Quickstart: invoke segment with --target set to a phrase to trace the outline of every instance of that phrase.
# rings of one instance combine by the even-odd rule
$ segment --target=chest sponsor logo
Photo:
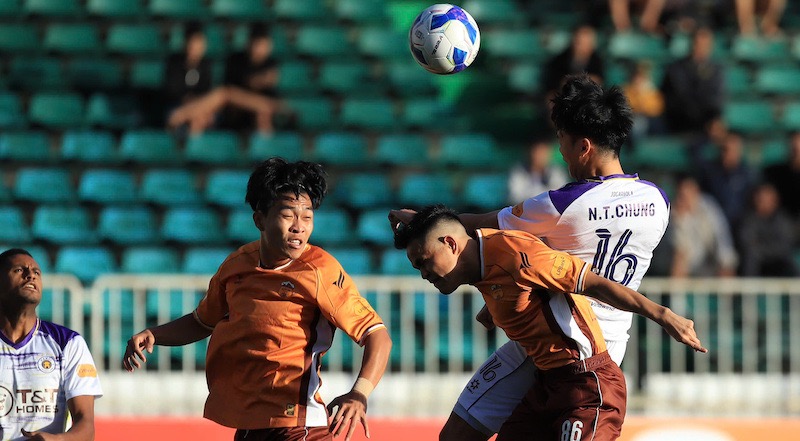
[[[288,281],[283,281],[285,282],[281,282],[281,286],[279,290],[279,294],[281,298],[285,299],[289,297],[293,294],[295,289],[295,285],[292,282]]]
[[[59,389],[19,389],[15,393],[4,386],[0,386],[0,417],[5,417],[13,411],[18,415],[29,414],[56,414],[58,411],[57,401]]]
[[[45,355],[38,359],[36,365],[39,371],[45,373],[49,373],[54,371],[56,366],[55,358],[49,355]]]
[[[490,288],[490,294],[493,299],[498,300],[503,298],[504,294],[503,295],[502,285],[497,284],[493,284]]]
[[[566,274],[570,271],[572,267],[572,263],[566,254],[560,253],[555,253],[553,260],[553,265],[551,269],[551,276],[556,279],[560,279],[566,276]]]

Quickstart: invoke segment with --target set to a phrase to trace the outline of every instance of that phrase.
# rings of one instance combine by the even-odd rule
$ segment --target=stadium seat
[[[787,103],[783,110],[780,122],[784,130],[793,131],[800,130],[800,102],[796,101]],[[0,141],[0,146],[2,146],[2,141]]]
[[[27,122],[19,95],[13,92],[0,92],[0,130],[15,129],[24,128],[27,124]]]
[[[86,120],[88,125],[104,128],[115,129],[133,129],[140,125],[142,119],[137,101],[133,95],[125,94],[117,94],[95,93],[90,98],[87,105],[87,113]]]
[[[78,0],[23,0],[23,13],[30,15],[37,15],[49,17],[54,17],[74,18],[82,16],[83,10]]]
[[[273,4],[273,9],[277,19],[290,20],[300,22],[315,21],[324,20],[332,15],[326,6],[326,2],[322,0],[275,0]]]
[[[299,54],[319,58],[346,58],[352,55],[352,45],[347,36],[346,31],[343,27],[329,26],[325,25],[321,26],[306,24],[298,30],[295,42],[295,46]],[[302,4],[304,2],[297,0],[292,0]]]
[[[120,268],[122,272],[136,274],[172,274],[179,273],[180,269],[180,263],[178,254],[175,249],[164,247],[130,247],[123,250]]]
[[[450,176],[444,175],[433,175],[422,173],[412,173],[407,175],[401,180],[397,195],[399,203],[399,205],[411,208],[441,203],[447,205],[452,205],[456,201]]]
[[[424,137],[420,135],[410,134],[391,134],[381,136],[377,141],[375,159],[377,163],[385,165],[405,167],[414,166],[421,166],[429,164],[428,146]]]
[[[725,90],[732,95],[739,96],[744,96],[753,93],[753,82],[748,68],[735,64],[730,65],[726,65],[723,73],[724,79]]]
[[[361,24],[368,24],[383,23],[388,20],[388,16],[385,6],[386,2],[383,0],[337,0],[333,5],[336,18],[341,20]]]
[[[18,200],[41,203],[70,202],[74,201],[75,197],[74,186],[70,172],[64,169],[56,168],[26,167],[18,170],[13,190],[14,192],[14,197]]]
[[[778,125],[774,115],[772,106],[769,102],[760,100],[734,101],[729,100],[725,105],[723,109],[723,117],[730,129],[741,132],[746,135],[749,134],[759,134],[766,133],[774,129]]]
[[[157,219],[154,211],[143,205],[113,205],[104,207],[99,213],[97,229],[100,239],[116,244],[126,246],[141,244],[156,243],[160,241]]]
[[[541,65],[533,63],[522,63],[516,63],[509,69],[509,86],[513,91],[529,94],[536,94],[540,92],[542,88],[542,69]]]
[[[419,275],[418,270],[414,269],[409,261],[405,250],[400,250],[388,248],[382,252],[380,263],[380,273],[384,275],[392,275],[396,276],[409,275]]]
[[[758,63],[762,63],[787,60],[790,58],[789,41],[783,38],[767,38],[744,36],[738,35],[733,37],[731,54],[734,59],[740,61]]]
[[[234,132],[217,130],[219,131],[208,131],[200,134],[190,135],[186,143],[184,157],[187,161],[203,164],[212,164],[216,165],[227,164],[242,162],[244,158],[240,151],[239,140],[238,135]]]
[[[12,59],[8,71],[8,82],[9,86],[39,92],[45,90],[49,90],[63,88],[66,84],[65,77],[62,71],[61,60],[50,57],[39,57],[19,56]]]
[[[608,44],[608,53],[612,58],[638,61],[645,60],[650,60],[655,62],[659,62],[669,58],[669,53],[665,41],[660,37],[648,34],[633,32],[625,32],[623,33],[616,33],[610,36]]]
[[[73,93],[65,92],[63,93],[37,93],[31,99],[29,110],[29,119],[32,123],[39,124],[48,128],[59,129],[63,129],[82,126],[84,122],[84,102],[80,95]]]
[[[498,58],[508,58],[516,61],[522,59],[529,61],[544,61],[549,55],[546,51],[539,31],[526,29],[509,29],[499,28],[482,32],[481,45],[481,50],[485,50],[488,56]]]
[[[374,209],[370,210],[362,211],[358,219],[356,226],[356,233],[360,241],[385,247],[392,247],[394,238],[388,221],[387,214],[388,210],[384,209]]]
[[[3,225],[0,229],[0,241],[10,243],[20,244],[29,242],[32,239],[30,230],[24,216],[22,209],[16,206],[8,205],[0,205],[0,225]]]
[[[337,247],[333,247],[326,250],[340,263],[345,271],[351,276],[360,275],[368,275],[374,273],[374,268],[370,251],[362,248]]]
[[[0,2],[0,17],[8,17],[15,18],[20,16],[22,11],[21,6],[18,0],[13,0],[7,1]]]
[[[677,32],[670,37],[668,47],[669,53],[672,59],[676,59],[688,56],[691,50],[692,38],[691,34],[683,32]],[[714,44],[711,57],[715,60],[724,61],[730,59],[730,52],[728,46],[728,39],[718,35],[714,40]]]
[[[758,150],[758,164],[759,168],[763,169],[769,166],[786,162],[789,155],[787,145],[787,141],[783,138],[768,139],[762,144]]]
[[[118,272],[118,266],[112,253],[109,249],[102,247],[67,246],[60,249],[57,254],[55,266],[55,270],[59,273],[66,273],[75,275],[82,282],[86,284],[93,282],[99,275],[109,274]]]
[[[114,137],[110,132],[104,131],[66,131],[63,136],[60,151],[60,155],[61,159],[69,161],[75,161],[83,163],[101,163],[106,164],[115,163],[117,159],[116,144]]]
[[[87,12],[91,15],[112,19],[124,19],[140,17],[146,12],[142,4],[142,0],[127,0],[123,1],[115,0],[87,0],[86,6]]]
[[[132,131],[126,131],[122,136],[120,144],[120,158],[124,160],[140,163],[165,165],[178,162],[179,156],[175,139],[168,133],[162,130],[134,130]]]
[[[113,23],[108,31],[108,35],[106,39],[106,47],[109,52],[135,56],[146,55],[160,55],[164,53],[166,45],[160,30],[158,26],[154,24],[133,24]]]
[[[217,248],[195,247],[186,250],[181,267],[182,272],[188,274],[205,274],[210,275],[214,274],[231,252],[231,250],[224,248]]]
[[[287,98],[288,107],[295,116],[296,122],[299,129],[308,130],[316,130],[325,129],[333,126],[335,120],[333,104],[330,99],[323,97],[308,97],[304,98]]]
[[[495,161],[498,155],[496,144],[491,135],[483,133],[465,133],[463,134],[446,135],[442,137],[439,156],[437,162],[445,166],[450,165],[467,168],[490,168],[497,165]]]
[[[467,0],[462,4],[463,8],[470,13],[477,23],[489,25],[487,27],[494,27],[498,25],[513,27],[512,26],[524,23],[526,15],[519,10],[514,0]]]
[[[180,207],[170,209],[165,212],[161,227],[160,234],[162,240],[195,245],[221,243],[224,239],[222,224],[217,213],[205,207]]]
[[[482,212],[486,212],[495,210],[506,205],[508,200],[508,175],[504,173],[500,174],[478,174],[467,176],[464,186],[462,199],[467,206],[475,208]]]
[[[35,239],[61,245],[68,244],[86,244],[95,243],[97,239],[91,220],[89,212],[80,206],[40,205],[34,210],[31,231]]]
[[[203,0],[150,0],[148,4],[149,11],[152,16],[166,18],[174,20],[201,19],[207,18],[210,14]]]
[[[268,136],[255,133],[250,137],[247,150],[247,158],[252,161],[262,161],[274,156],[278,156],[282,157],[288,161],[295,161],[303,159],[304,155],[303,150],[303,141],[300,135],[295,132],[280,132]]]
[[[140,199],[143,201],[167,206],[172,205],[183,205],[196,204],[202,202],[194,174],[191,171],[182,169],[173,170],[167,169],[147,169],[142,176]]]
[[[365,62],[357,61],[342,61],[334,60],[322,64],[319,71],[318,85],[326,92],[338,93],[343,95],[358,94],[364,93],[364,89],[377,89],[377,85],[369,76],[369,67]]]
[[[343,126],[350,128],[361,130],[382,131],[390,131],[397,126],[397,119],[395,115],[394,105],[391,100],[387,99],[373,98],[346,98],[342,103],[340,119]]]
[[[263,0],[212,0],[211,5],[211,11],[214,16],[225,19],[251,21],[254,20],[266,21],[271,19],[272,13],[271,9],[267,6]]]
[[[225,233],[229,240],[235,242],[242,244],[248,243],[258,239],[259,235],[258,231],[255,226],[253,218],[253,213],[248,207],[247,209],[235,210],[231,211],[227,218]]]
[[[352,132],[327,132],[321,134],[316,138],[313,149],[313,159],[324,164],[343,166],[360,167],[365,165],[368,161],[366,140],[360,133]]]
[[[406,127],[432,131],[442,130],[443,126],[448,126],[453,119],[453,111],[450,105],[437,98],[408,98],[404,102],[401,121]]]
[[[81,23],[73,24],[56,23],[48,25],[44,35],[44,50],[66,54],[89,53],[98,52],[102,46],[100,40],[98,28],[89,23]]]
[[[163,60],[151,60],[136,58],[132,64],[130,70],[128,82],[129,86],[135,89],[142,89],[161,90],[165,74],[165,65]]]
[[[18,162],[37,162],[48,161],[52,158],[49,141],[46,133],[38,131],[19,131],[15,132],[10,132],[0,133],[0,159],[6,159]]]
[[[391,91],[396,95],[410,99],[427,96],[433,97],[437,96],[437,87],[435,83],[435,77],[415,63],[409,63],[405,61],[394,61],[387,64],[386,73]]]
[[[72,87],[87,91],[91,91],[117,89],[123,86],[123,69],[122,64],[113,59],[101,58],[71,58],[67,65],[66,70],[67,81]]]
[[[646,137],[637,141],[636,147],[633,152],[633,160],[639,166],[656,170],[667,170],[676,172],[689,169],[691,165],[687,150],[686,142],[682,139],[677,137],[672,137],[664,136],[662,137]]]
[[[41,47],[38,31],[35,25],[31,23],[4,23],[0,30],[0,51],[8,53],[29,53],[38,51]]]
[[[361,28],[356,44],[358,50],[362,55],[391,62],[402,57],[407,57],[409,52],[408,39],[408,35],[390,28],[382,26],[373,26]],[[414,68],[420,69],[419,65]]]
[[[787,95],[795,95],[800,94],[800,68],[795,66],[787,65],[774,66],[772,65],[763,65],[757,72],[755,78],[755,89],[762,94]]]
[[[316,81],[312,80],[312,67],[309,62],[302,60],[287,60],[286,62],[282,62],[280,66],[280,73],[276,88],[281,92],[294,94],[299,93],[307,93],[314,90]]]
[[[314,212],[314,227],[310,241],[313,245],[319,245],[324,247],[330,245],[344,245],[354,241],[353,232],[353,226],[350,218],[347,213],[343,210],[332,208],[320,208]]]
[[[78,196],[81,201],[102,204],[109,204],[114,203],[127,204],[137,201],[135,178],[133,172],[127,170],[107,169],[86,169],[81,176],[78,187]]]
[[[360,209],[391,205],[393,201],[392,192],[388,176],[386,174],[372,173],[352,173],[344,175],[337,183],[333,195],[341,204]]]
[[[206,180],[205,191],[205,200],[209,203],[232,208],[247,206],[244,199],[250,174],[250,170],[225,170],[217,169],[209,172]]]

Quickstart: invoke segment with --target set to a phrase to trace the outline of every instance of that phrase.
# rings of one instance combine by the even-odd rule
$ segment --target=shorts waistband
[[[542,374],[547,377],[565,377],[587,372],[592,372],[601,367],[613,362],[613,361],[607,351],[603,352],[586,359],[577,361],[557,368],[541,371]]]

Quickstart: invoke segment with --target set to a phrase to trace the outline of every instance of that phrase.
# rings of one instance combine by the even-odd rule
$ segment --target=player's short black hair
[[[248,182],[245,200],[251,207],[255,211],[265,212],[273,205],[280,195],[291,192],[298,196],[302,193],[306,193],[311,200],[313,209],[318,208],[327,191],[326,173],[321,165],[305,161],[289,162],[279,157],[273,157],[259,164],[251,174]]]
[[[12,248],[0,253],[0,268],[7,268],[10,264],[12,256],[13,257],[21,254],[26,255],[32,257],[32,256],[27,250],[20,248]]]
[[[262,38],[269,38],[271,34],[270,24],[261,22],[256,22],[251,24],[249,28],[248,39],[251,43],[254,40]]]
[[[623,91],[617,86],[613,86],[605,90],[597,83],[584,74],[567,77],[561,89],[552,100],[553,104],[551,118],[556,129],[561,130],[571,135],[589,139],[602,148],[610,149],[618,156],[622,145],[627,139],[633,126],[633,114],[629,103]]]
[[[457,213],[453,210],[441,204],[427,206],[415,214],[407,225],[401,225],[394,234],[394,246],[398,249],[405,249],[413,241],[425,237],[432,228],[441,222],[447,220],[461,223]]]

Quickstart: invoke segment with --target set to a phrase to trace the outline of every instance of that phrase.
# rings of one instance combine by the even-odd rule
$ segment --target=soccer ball
[[[476,57],[480,46],[480,34],[477,24],[471,15],[461,8],[450,4],[435,4],[422,11],[414,21],[409,33],[409,42],[411,51],[414,58],[421,66],[430,72],[437,74],[450,74],[460,72],[470,65]]]

